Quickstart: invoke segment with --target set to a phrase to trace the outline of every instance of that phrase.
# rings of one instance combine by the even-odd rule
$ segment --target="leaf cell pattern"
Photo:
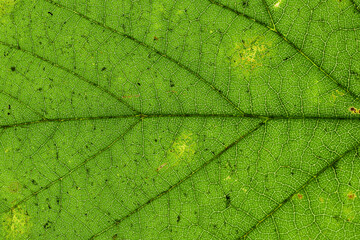
[[[299,1],[279,0],[189,0],[185,1],[161,0],[76,0],[5,0],[0,2],[0,161],[1,165],[0,186],[1,239],[358,239],[360,231],[359,123],[360,95],[360,2],[356,0]]]

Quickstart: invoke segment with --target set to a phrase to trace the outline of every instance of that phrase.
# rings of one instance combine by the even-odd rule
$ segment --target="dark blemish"
[[[153,140],[156,142],[159,140],[155,139]]]
[[[41,88],[36,89],[39,91],[40,91],[44,90]]]
[[[43,228],[46,229],[52,228],[51,227],[51,226],[53,222],[52,221],[48,221],[44,224]]]
[[[215,225],[214,223],[213,228],[215,228],[216,230],[217,226],[216,223]]]
[[[177,217],[177,222],[178,224],[181,218],[179,214]]]
[[[11,67],[11,71],[15,72],[14,71],[17,69],[15,67]]]
[[[245,0],[242,2],[242,6],[245,8],[249,6],[249,0]]]
[[[142,85],[138,82],[137,85],[140,86]]]
[[[154,41],[157,41],[158,39],[155,35],[154,37]]]
[[[282,60],[285,61],[289,59],[289,57],[287,57]]]
[[[291,171],[291,175],[294,175],[294,172]]]
[[[10,112],[8,112],[7,115],[10,115]]]
[[[49,203],[48,204],[48,208],[51,209],[52,209]]]
[[[185,9],[184,12],[187,12],[187,9]]]
[[[353,107],[352,107],[348,110],[351,111],[353,113],[357,113],[357,109]],[[360,109],[359,108],[359,110],[360,110]]]
[[[116,234],[112,236],[112,239],[114,240],[118,238],[118,235]]]
[[[106,70],[106,67],[104,67],[100,70],[102,71]]]
[[[175,85],[170,79],[170,87],[174,87]]]
[[[53,15],[53,13],[49,12],[47,13],[50,14],[52,17]]]
[[[227,193],[225,197],[226,199],[225,203],[226,201],[226,208],[228,208],[230,206],[231,200],[229,193],[228,195]]]
[[[356,196],[355,193],[351,192],[350,191],[347,195],[349,200],[354,200]]]

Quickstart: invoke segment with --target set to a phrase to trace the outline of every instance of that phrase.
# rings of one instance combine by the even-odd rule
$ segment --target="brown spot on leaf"
[[[22,187],[21,183],[17,182],[13,182],[9,184],[8,189],[11,193],[16,193],[20,191]]]
[[[348,199],[350,200],[354,200],[356,198],[356,194],[351,191],[347,194]]]

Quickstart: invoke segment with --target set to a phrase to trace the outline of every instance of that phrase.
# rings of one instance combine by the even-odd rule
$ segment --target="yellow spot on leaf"
[[[184,164],[186,164],[192,161],[197,149],[197,141],[198,137],[197,135],[193,133],[188,131],[184,131],[177,137],[169,149],[168,149],[166,157],[166,162],[164,161],[157,167],[156,171],[164,173],[165,172],[171,168]]]
[[[10,13],[14,6],[16,2],[16,0],[0,0],[0,17],[2,17]]]
[[[4,239],[18,240],[19,239],[27,239],[30,232],[31,225],[30,220],[30,218],[27,212],[20,206],[18,206],[2,216],[2,231]]]
[[[186,161],[186,162],[190,161],[195,153],[197,146],[197,141],[196,143],[197,136],[194,134],[190,132],[184,132],[179,135],[179,136],[174,142],[171,147],[168,151],[168,158],[172,160],[176,160],[176,162],[172,165],[176,165],[181,161]]]
[[[265,61],[267,56],[268,56],[270,51],[271,43],[266,40],[264,36],[258,36],[254,37],[240,39],[240,41],[235,43],[235,47],[230,51],[230,63],[232,68],[236,71],[241,73],[241,74],[246,76],[254,72],[263,67]]]
[[[356,195],[353,191],[349,191],[347,194],[347,198],[350,200],[354,200],[357,196]]]
[[[279,8],[281,3],[282,3],[283,0],[278,0],[274,5],[275,8]]]
[[[228,176],[223,180],[230,180],[231,178],[232,177]]]
[[[333,91],[331,95],[330,100],[332,103],[336,103],[335,102],[337,98],[345,95],[346,94],[338,90],[334,91]]]

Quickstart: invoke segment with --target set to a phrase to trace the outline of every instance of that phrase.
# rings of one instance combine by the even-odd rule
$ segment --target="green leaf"
[[[360,0],[299,1],[281,0],[137,0],[17,0],[0,0],[0,196],[0,239],[360,239],[360,233],[360,161],[359,157],[360,137]]]

